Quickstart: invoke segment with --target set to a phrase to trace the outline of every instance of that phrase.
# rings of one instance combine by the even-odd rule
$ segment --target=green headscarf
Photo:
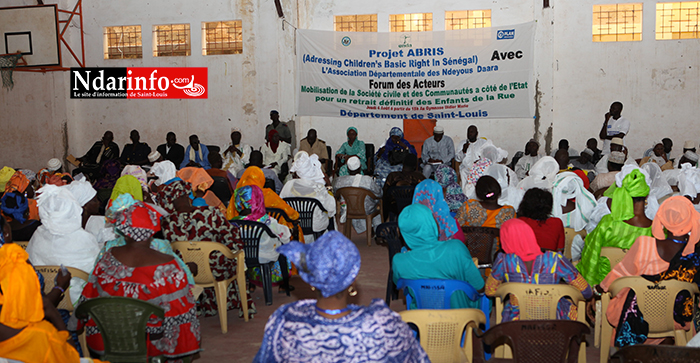
[[[407,246],[412,250],[416,250],[425,248],[429,249],[442,242],[438,242],[438,227],[431,210],[426,205],[415,203],[404,208],[399,216],[398,221],[399,228]]]
[[[618,187],[614,182],[603,195],[612,199],[611,208],[611,215],[614,220],[627,220],[634,217],[633,197],[644,197],[648,196],[650,189],[646,182],[644,174],[638,169],[634,169],[629,174],[625,176],[622,182],[622,187]]]
[[[124,175],[119,178],[116,183],[112,191],[111,195],[110,200],[114,200],[123,194],[127,193],[131,195],[135,200],[139,201],[143,201],[143,192],[141,184],[137,178],[132,175]]]

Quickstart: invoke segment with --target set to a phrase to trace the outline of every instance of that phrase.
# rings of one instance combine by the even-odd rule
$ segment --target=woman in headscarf
[[[498,148],[491,144],[485,143],[476,154],[479,158],[475,161],[467,168],[467,164],[463,164],[465,167],[460,166],[460,172],[462,179],[462,190],[469,200],[475,198],[475,185],[480,178],[487,173],[491,166],[499,164],[501,160],[507,157],[507,153],[505,150]]]
[[[652,236],[644,235],[638,237],[621,262],[617,264],[595,289],[598,294],[607,291],[612,283],[618,278],[628,276],[643,276],[655,282],[670,279],[676,279],[688,282],[698,283],[700,263],[700,257],[695,252],[696,245],[700,237],[700,215],[694,208],[691,202],[681,196],[675,196],[668,199],[661,205],[652,224]],[[630,323],[620,319],[625,306],[629,306],[634,294],[628,294],[630,289],[624,289],[612,300],[606,313],[608,321],[615,327],[619,327],[623,324],[631,325]],[[677,305],[674,309],[674,319],[677,327],[685,326],[686,331],[692,318],[692,309],[684,309],[686,299],[677,299]],[[620,342],[631,341],[643,342],[639,335],[633,336],[633,329],[624,329],[627,333],[616,339],[615,346],[625,346]],[[657,343],[662,339],[648,339],[647,343]]]
[[[452,214],[455,215],[464,202],[468,200],[466,196],[465,196],[461,187],[457,181],[457,173],[450,167],[441,163],[435,170],[435,178],[442,188],[447,203]]]
[[[127,175],[131,175],[135,177],[139,182],[144,190],[147,190],[147,175],[146,171],[139,166],[135,165],[128,165],[124,167],[121,173],[121,176]]]
[[[240,237],[239,229],[228,221],[219,209],[210,206],[200,207],[194,207],[186,189],[177,186],[185,182],[181,181],[165,186],[164,192],[168,194],[174,209],[168,216],[161,218],[162,228],[164,238],[171,242],[178,241],[211,241],[221,243],[234,253],[244,247]],[[209,265],[216,280],[224,280],[229,278],[235,273],[237,262],[229,259],[219,252],[214,250],[209,256]],[[205,317],[217,315],[218,307],[214,287],[205,289],[198,305],[198,309]],[[241,309],[239,287],[236,281],[232,281],[229,285],[227,291],[227,310]],[[252,297],[248,295],[249,314],[255,314],[256,310]]]
[[[153,182],[156,186],[160,186],[164,184],[168,184],[172,180],[176,178],[177,169],[174,163],[169,160],[164,160],[166,161],[157,162],[154,164],[150,171],[157,179]]]
[[[652,154],[641,159],[640,166],[650,162],[657,164],[662,170],[666,170],[673,169],[673,162],[669,161],[667,156],[663,142],[659,141],[654,141],[651,151],[652,151]]]
[[[537,242],[541,249],[562,253],[565,247],[566,238],[563,224],[560,218],[551,217],[553,202],[552,193],[543,189],[537,188],[531,188],[526,192],[519,206],[517,213],[518,219],[522,220],[528,224],[532,229],[536,237]]]
[[[465,238],[462,230],[455,219],[452,215],[449,207],[444,198],[442,189],[438,183],[431,179],[426,179],[417,185],[414,191],[413,202],[424,205],[429,208],[438,227],[438,241],[444,241],[452,239],[457,239],[464,242]]]
[[[261,347],[253,361],[270,363],[295,361],[302,362],[318,360],[322,357],[323,362],[366,361],[389,362],[430,362],[428,358],[407,324],[402,321],[399,315],[388,308],[383,300],[375,299],[368,307],[349,304],[349,297],[357,294],[354,282],[360,270],[360,254],[354,244],[337,231],[330,231],[311,244],[291,243],[278,249],[299,268],[301,278],[317,292],[318,298],[303,300],[284,305],[276,310],[268,321]]]
[[[141,202],[134,201],[130,195],[126,194],[119,197],[112,206],[110,218],[120,236],[121,243],[110,247],[99,259],[79,302],[99,297],[120,296],[138,299],[151,303],[164,309],[165,315],[162,322],[148,324],[146,330],[148,337],[148,357],[164,355],[168,359],[178,359],[193,355],[200,351],[200,326],[196,315],[195,302],[188,279],[188,271],[173,255],[160,252],[152,248],[153,235],[160,230],[160,213]],[[105,350],[102,338],[93,321],[90,318],[86,324],[86,335],[88,346],[99,355]]]
[[[27,249],[31,262],[36,265],[64,265],[70,267],[77,268],[86,272],[91,271],[99,251],[99,247],[94,236],[82,228],[82,208],[68,188],[51,185],[46,185],[38,191],[38,203],[42,224],[34,233],[28,244]],[[85,284],[83,280],[73,277],[70,288],[71,301],[77,301]]]
[[[38,221],[40,218],[38,212],[38,208],[36,200],[34,199],[35,193],[34,184],[31,178],[30,178],[24,173],[29,173],[32,171],[24,169],[14,173],[5,186],[5,193],[11,192],[15,192],[19,194],[23,194],[27,199],[28,207],[28,219]]]
[[[495,261],[490,275],[487,279],[485,286],[485,295],[494,296],[497,289],[502,283],[513,282],[535,284],[557,284],[562,280],[581,291],[584,298],[589,299],[592,295],[592,291],[589,285],[568,259],[556,252],[550,251],[542,252],[534,233],[527,223],[519,219],[511,219],[503,224],[500,231],[501,246],[505,253],[498,254]],[[563,298],[557,304],[557,319],[577,320],[577,307],[567,298]],[[506,322],[519,319],[519,308],[517,299],[511,295],[503,310],[502,322]]]
[[[286,276],[289,266],[283,270],[280,267],[280,262],[287,263],[283,256],[281,258],[276,248],[290,241],[291,236],[290,229],[281,224],[274,218],[266,214],[262,191],[258,186],[244,186],[236,189],[231,204],[238,210],[238,216],[233,219],[259,222],[267,225],[276,238],[271,237],[265,233],[262,234],[259,246],[259,253],[258,258],[260,263],[265,263],[276,261],[272,269],[272,282],[275,284],[280,283],[280,291],[284,290],[289,291],[294,289],[288,286],[288,276]],[[261,275],[258,267],[248,270],[252,281],[261,285]]]
[[[143,201],[143,188],[141,184],[137,178],[132,175],[124,175],[118,179],[114,185],[110,198],[110,202],[114,200],[123,194],[129,194],[135,199],[139,201]]]
[[[502,205],[508,205],[517,208],[520,204],[524,194],[523,190],[517,188],[519,181],[517,174],[513,170],[506,166],[501,164],[492,164],[487,170],[485,174],[492,177],[497,180],[501,188],[501,194],[497,202]]]
[[[33,220],[30,215],[30,200],[20,193],[16,192],[7,192],[2,196],[1,203],[1,207],[3,217],[8,223],[17,241],[26,241],[30,240],[34,233],[41,224],[38,217]]]
[[[570,171],[558,173],[554,180],[552,191],[554,203],[554,207],[552,213],[554,217],[561,219],[565,228],[571,228],[578,232],[584,229],[589,220],[590,216],[597,204],[594,196],[584,187],[584,183],[579,176]]]
[[[529,175],[518,183],[518,188],[524,191],[536,187],[551,191],[554,180],[560,169],[558,162],[552,157],[548,156],[544,156],[535,163],[530,170]]]
[[[274,129],[271,129],[268,134],[267,142],[260,148],[263,155],[263,162],[265,166],[272,169],[280,176],[280,180],[284,180],[284,175],[281,175],[282,171],[282,165],[288,162],[291,155],[291,148],[289,144],[281,140],[278,131]]]
[[[112,159],[104,162],[100,168],[100,177],[95,181],[94,188],[99,191],[102,189],[112,189],[117,181],[121,175],[121,165],[118,159]]]
[[[367,172],[367,160],[365,143],[362,141],[357,139],[358,133],[357,128],[351,126],[346,130],[347,140],[336,152],[336,167],[339,168],[338,175],[341,176],[349,174],[346,162],[352,156],[357,156],[361,163],[361,168],[362,172]]]
[[[287,227],[291,230],[295,230],[295,221],[299,221],[299,213],[290,206],[273,190],[269,188],[264,188],[265,182],[265,178],[264,174],[260,168],[253,166],[249,166],[241,177],[236,187],[240,188],[244,186],[256,186],[263,190],[264,202],[264,208],[271,208],[282,209],[291,220],[280,220],[279,223]],[[238,212],[235,206],[235,196],[232,196],[228,206],[226,216],[229,220],[238,216]],[[298,233],[299,241],[304,242],[303,234]]]
[[[415,148],[403,137],[403,131],[397,127],[393,127],[390,131],[390,136],[384,145],[379,149],[375,155],[375,174],[377,182],[381,187],[383,185],[387,177],[391,172],[401,171],[403,166],[403,161],[407,154],[412,154],[417,155]]]
[[[392,267],[394,283],[401,279],[429,279],[458,280],[468,283],[477,290],[481,290],[484,286],[484,281],[478,269],[472,260],[472,256],[463,242],[455,239],[443,241],[438,240],[438,227],[429,208],[423,205],[415,203],[404,208],[399,217],[398,222],[401,235],[410,249],[408,252],[396,254],[393,259]],[[462,293],[451,296],[451,308],[478,308],[478,301],[471,301]]]
[[[180,169],[177,173],[177,177],[191,185],[193,200],[192,204],[197,207],[211,206],[219,209],[222,213],[226,213],[226,207],[214,193],[208,190],[214,183],[213,179],[204,168],[194,167],[187,167]]]
[[[611,214],[604,216],[593,232],[586,236],[581,258],[581,262],[577,265],[578,269],[591,285],[599,284],[611,270],[610,262],[605,258],[600,257],[601,247],[615,247],[628,250],[639,236],[651,236],[651,228],[652,222],[644,213],[646,197],[649,193],[649,187],[642,172],[637,168],[625,176],[620,187],[614,184],[603,194],[612,199],[611,208]]]
[[[0,247],[0,295],[2,310],[0,317],[0,357],[23,362],[44,362],[48,363],[79,362],[80,358],[78,351],[68,342],[69,334],[60,314],[52,304],[43,302],[39,280],[32,266],[27,261],[29,256],[20,246],[9,243]]]
[[[299,197],[312,198],[318,200],[326,210],[324,213],[320,208],[314,208],[312,226],[314,232],[320,232],[327,229],[330,222],[329,218],[335,217],[336,209],[336,201],[326,188],[326,182],[322,167],[317,155],[313,155],[309,156],[307,152],[303,151],[299,151],[295,156],[293,165],[290,171],[294,175],[294,179],[288,181],[284,186],[279,195],[282,198]],[[305,235],[305,239],[313,239],[313,235]]]
[[[486,175],[479,178],[476,184],[475,190],[477,199],[470,199],[461,206],[457,214],[457,220],[460,226],[484,227],[499,228],[506,221],[515,217],[515,209],[511,206],[506,205],[504,206],[498,203],[501,192],[500,184],[492,177]]]

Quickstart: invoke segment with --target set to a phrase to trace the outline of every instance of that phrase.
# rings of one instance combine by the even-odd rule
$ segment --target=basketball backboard
[[[61,66],[61,60],[58,27],[58,10],[57,5],[46,5],[11,7],[0,8],[0,54],[21,52],[27,65],[17,65],[22,67]]]

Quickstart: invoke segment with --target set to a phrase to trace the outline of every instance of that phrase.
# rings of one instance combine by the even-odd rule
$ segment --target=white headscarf
[[[502,160],[508,156],[508,152],[493,145],[485,145],[480,152],[480,156],[487,159],[491,160],[495,164],[499,163]]]
[[[321,184],[325,184],[324,175],[322,171],[322,167],[317,155],[315,154],[309,156],[307,152],[303,151],[299,151],[294,158],[294,162],[290,170],[290,172],[296,173],[299,178],[309,180]]]
[[[548,156],[544,156],[532,166],[529,172],[529,176],[525,178],[518,184],[518,188],[525,191],[535,187],[544,189],[550,191],[552,190],[552,185],[556,176],[560,169],[557,161],[552,157]]]
[[[517,177],[514,172],[511,173],[509,168],[500,164],[492,164],[487,170],[485,174],[492,177],[497,180],[501,188],[501,195],[499,198],[498,203],[502,205],[510,205],[517,209],[522,199],[524,192],[516,187],[518,182]]]
[[[589,218],[597,204],[594,195],[584,188],[583,180],[576,174],[572,172],[563,172],[556,175],[553,185],[552,191],[553,197],[553,208],[552,215],[561,219],[565,227],[572,228],[578,232],[582,230],[589,221]],[[568,199],[575,199],[576,208],[571,212],[564,214],[563,207],[567,205]]]
[[[653,196],[658,200],[669,194],[673,194],[673,190],[664,176],[662,171],[660,167],[655,163],[646,163],[641,166],[642,171],[646,171],[649,176],[648,180],[651,184],[650,185],[650,192],[649,196]]]
[[[678,177],[678,187],[681,195],[686,196],[690,196],[691,198],[695,198],[700,190],[700,174],[697,168],[692,166],[688,163],[681,164],[681,171]]]
[[[168,181],[175,178],[177,170],[175,166],[171,161],[165,160],[154,164],[150,171],[159,178],[155,180],[155,185],[159,186]]]
[[[89,182],[83,179],[84,180],[74,180],[72,183],[62,187],[62,188],[66,188],[72,193],[73,197],[77,200],[81,207],[94,198],[97,193],[96,191]]]
[[[42,225],[46,227],[51,234],[60,235],[66,235],[80,229],[82,225],[82,208],[71,192],[66,188],[48,184],[38,190],[37,203]]]

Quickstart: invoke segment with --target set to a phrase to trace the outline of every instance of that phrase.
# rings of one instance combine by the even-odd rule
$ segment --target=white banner
[[[533,114],[533,45],[535,22],[511,26],[447,31],[392,33],[333,32],[298,29],[297,34],[298,79],[298,115],[361,118],[416,119],[501,118],[531,118]]]

